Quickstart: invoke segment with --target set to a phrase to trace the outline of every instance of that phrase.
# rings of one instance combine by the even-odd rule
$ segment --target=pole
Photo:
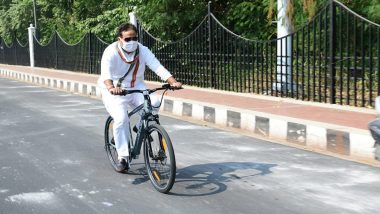
[[[89,64],[89,71],[91,75],[93,73],[92,64],[92,47],[91,34],[91,30],[88,34],[88,48]]]
[[[335,66],[336,60],[335,61],[336,43],[335,45],[336,37],[336,20],[335,22],[336,16],[336,12],[335,5],[333,0],[330,0],[330,29],[331,27],[330,36],[330,66],[329,64],[330,70],[330,103],[335,105],[336,101],[336,87],[335,83],[336,79],[336,70]]]
[[[295,83],[292,83],[292,73],[291,75],[292,67],[291,59],[292,53],[292,38],[287,38],[285,37],[292,33],[292,24],[289,19],[286,15],[286,10],[289,4],[289,0],[278,0],[277,5],[278,20],[277,21],[277,63],[276,70],[277,76],[276,74],[277,83],[273,83],[273,89],[280,91],[286,94],[288,91],[283,90],[289,90],[293,91],[296,86]]]
[[[135,26],[137,27],[137,20],[134,12],[130,12],[129,15],[130,22],[129,20],[129,22]]]
[[[215,74],[212,65],[212,38],[211,21],[211,1],[209,1],[208,4],[208,28],[209,46],[209,61],[210,77],[210,83],[209,87],[213,88],[215,87],[214,84],[215,80],[214,82]]]
[[[37,29],[37,25],[36,10],[36,5],[35,0],[33,0],[33,5],[34,15],[34,19],[35,29]]]
[[[34,57],[34,40],[33,35],[35,31],[35,27],[34,29],[33,24],[30,24],[30,27],[28,29],[29,48],[30,62],[30,67],[34,68],[33,67],[35,66]]]

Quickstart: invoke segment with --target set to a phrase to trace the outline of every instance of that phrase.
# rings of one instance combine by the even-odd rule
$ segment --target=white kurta
[[[131,89],[145,89],[144,76],[146,65],[154,72],[163,80],[166,81],[171,75],[168,70],[163,67],[153,53],[146,47],[139,43],[139,55],[140,61],[139,68],[135,77],[135,79],[133,73],[133,69],[127,76],[122,83],[122,88],[130,88],[133,81],[134,80],[134,87]],[[104,81],[105,80],[109,79],[113,80],[115,87],[118,80],[128,71],[130,64],[125,63],[119,55],[117,48],[117,42],[114,42],[106,48],[103,54],[101,62],[101,74],[98,83],[100,87],[105,88]]]
[[[128,145],[129,129],[128,106],[134,108],[142,104],[144,100],[142,94],[136,93],[125,96],[116,96],[109,93],[105,86],[104,81],[108,79],[112,79],[115,86],[116,86],[120,78],[123,77],[131,65],[123,61],[118,52],[117,46],[118,42],[114,42],[106,48],[103,54],[101,62],[101,74],[98,80],[98,84],[101,89],[103,102],[107,110],[114,120],[113,129],[115,144],[119,157],[127,159],[129,155]],[[162,79],[165,81],[172,76],[168,70],[163,67],[151,51],[146,47],[139,43],[139,65],[138,70],[132,69],[122,82],[121,87],[129,89],[146,89],[146,86],[144,82],[144,76],[146,65]],[[151,96],[152,106],[158,106],[160,100],[154,96]]]

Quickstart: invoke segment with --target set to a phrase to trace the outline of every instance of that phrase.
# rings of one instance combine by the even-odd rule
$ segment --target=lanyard
[[[135,54],[135,58],[134,56],[135,60],[136,58],[137,56],[137,60],[136,60],[131,64],[130,65],[129,69],[128,70],[124,75],[124,76],[119,79],[117,85],[117,87],[121,87],[121,84],[126,77],[133,69],[138,62],[139,64],[138,54],[139,56],[139,49],[138,47]]]

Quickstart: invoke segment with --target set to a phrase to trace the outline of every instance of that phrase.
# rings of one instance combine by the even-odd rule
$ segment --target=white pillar
[[[284,37],[292,33],[293,23],[291,23],[289,19],[286,15],[286,11],[289,1],[290,0],[278,0],[277,5],[278,20],[277,21],[277,64],[276,68],[277,72],[277,85],[273,83],[274,90],[285,92],[291,90],[292,75],[291,72],[291,64],[292,42],[289,36],[287,39]],[[285,85],[287,81],[288,85]],[[292,85],[295,87],[295,84]],[[283,37],[283,39],[279,39]]]
[[[129,20],[129,22],[135,26],[137,27],[137,20],[134,12],[130,12],[129,15],[130,22]]]
[[[380,96],[377,96],[375,100],[375,110],[378,112],[380,112]]]
[[[30,58],[30,66],[33,67],[35,66],[34,57],[34,40],[33,36],[35,32],[35,29],[31,23],[30,26],[28,29],[29,46]]]

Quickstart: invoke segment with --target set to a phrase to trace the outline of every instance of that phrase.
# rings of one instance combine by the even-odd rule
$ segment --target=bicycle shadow
[[[264,176],[273,172],[270,169],[278,165],[276,164],[244,162],[223,162],[221,163],[211,163],[194,165],[179,169],[177,169],[176,181],[173,188],[169,194],[177,196],[203,196],[217,194],[227,190],[229,183],[235,182],[248,183],[252,181],[250,178],[257,176]],[[149,180],[148,176],[146,176],[146,172],[145,167],[138,169],[140,175],[144,175],[144,177],[136,178],[133,182],[133,184],[140,184]]]

